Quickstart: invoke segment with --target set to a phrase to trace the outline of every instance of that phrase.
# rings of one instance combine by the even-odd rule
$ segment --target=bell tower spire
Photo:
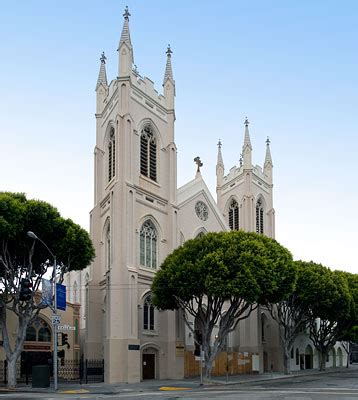
[[[252,148],[249,131],[249,127],[248,129],[249,123],[247,116],[244,123],[245,126],[244,143],[242,152],[243,156],[243,163],[244,169],[251,169],[252,167]]]
[[[102,52],[100,60],[101,61],[99,73],[96,88],[97,91],[100,85],[102,85],[106,88],[108,87],[108,83],[107,79],[106,70],[105,63],[106,65],[106,59],[107,59],[104,52]]]
[[[167,57],[166,64],[165,72],[163,81],[164,95],[166,99],[168,109],[174,109],[175,86],[175,82],[173,78],[173,76],[171,58],[173,52],[170,46],[170,44],[169,43],[166,52]]]
[[[216,188],[218,200],[219,202],[219,192],[220,192],[223,181],[224,173],[224,166],[221,148],[222,146],[222,144],[220,138],[217,145],[218,147],[217,161],[216,168],[216,173],[217,183]]]
[[[108,84],[105,65],[106,63],[106,57],[104,53],[103,51],[100,60],[101,62],[95,92],[96,90],[96,113],[99,114],[103,111],[104,105],[104,101],[107,95],[108,91]]]
[[[264,173],[267,177],[269,180],[271,184],[272,182],[272,172],[273,166],[271,154],[270,149],[270,141],[269,137],[267,137],[266,144],[266,152],[264,166]]]
[[[133,64],[134,64],[133,49],[131,42],[129,26],[129,18],[131,15],[129,12],[127,5],[123,14],[124,20],[121,36],[117,50],[119,54],[119,75],[120,77],[129,75]]]

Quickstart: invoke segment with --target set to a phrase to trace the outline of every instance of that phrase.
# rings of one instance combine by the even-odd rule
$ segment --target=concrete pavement
[[[226,377],[214,377],[201,388],[199,379],[167,380],[153,380],[132,384],[108,384],[104,383],[88,384],[83,385],[67,383],[60,383],[58,392],[54,393],[52,388],[46,389],[34,389],[30,386],[21,385],[14,391],[8,391],[4,388],[0,388],[0,397],[13,398],[89,398],[132,397],[136,395],[141,397],[146,394],[150,397],[166,392],[170,399],[169,393],[176,394],[175,398],[179,398],[178,395],[186,397],[188,392],[192,393],[195,392],[199,397],[199,392],[205,393],[209,394],[208,390],[213,393],[217,389],[229,395],[228,391],[232,388],[235,394],[236,392],[248,390],[244,388],[261,387],[272,387],[285,385],[285,382],[290,385],[294,385],[310,377],[322,377],[324,381],[328,381],[330,375],[338,374],[343,377],[347,374],[353,375],[358,379],[358,365],[354,365],[349,368],[331,368],[324,372],[313,370],[300,371],[289,375],[284,375],[279,373],[256,375],[238,375]],[[323,378],[325,375],[327,379]]]

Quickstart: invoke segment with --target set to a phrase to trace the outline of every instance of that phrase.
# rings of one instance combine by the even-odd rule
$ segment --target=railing
[[[79,382],[79,384],[93,382],[104,382],[104,360],[100,359],[88,359],[82,360],[60,360],[58,367],[58,380],[64,382]],[[17,382],[29,384],[32,380],[31,372],[32,368],[31,359],[28,364],[22,366],[20,361],[17,362],[16,367]],[[8,373],[7,360],[0,360],[0,384],[6,385],[7,381]],[[52,378],[52,364],[50,364],[50,373]]]

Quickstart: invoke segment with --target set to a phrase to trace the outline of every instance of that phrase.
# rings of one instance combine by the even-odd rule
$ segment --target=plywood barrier
[[[220,352],[216,358],[212,370],[212,376],[220,376],[228,374],[231,375],[252,373],[252,353],[246,352]],[[192,377],[200,375],[200,361],[196,361],[194,355],[192,351],[185,351],[185,356],[184,373],[185,377]]]

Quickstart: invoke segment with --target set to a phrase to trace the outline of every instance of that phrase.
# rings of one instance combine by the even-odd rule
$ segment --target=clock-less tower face
[[[195,206],[195,211],[199,219],[206,221],[208,218],[208,209],[207,205],[203,202],[202,201],[198,201]]]

